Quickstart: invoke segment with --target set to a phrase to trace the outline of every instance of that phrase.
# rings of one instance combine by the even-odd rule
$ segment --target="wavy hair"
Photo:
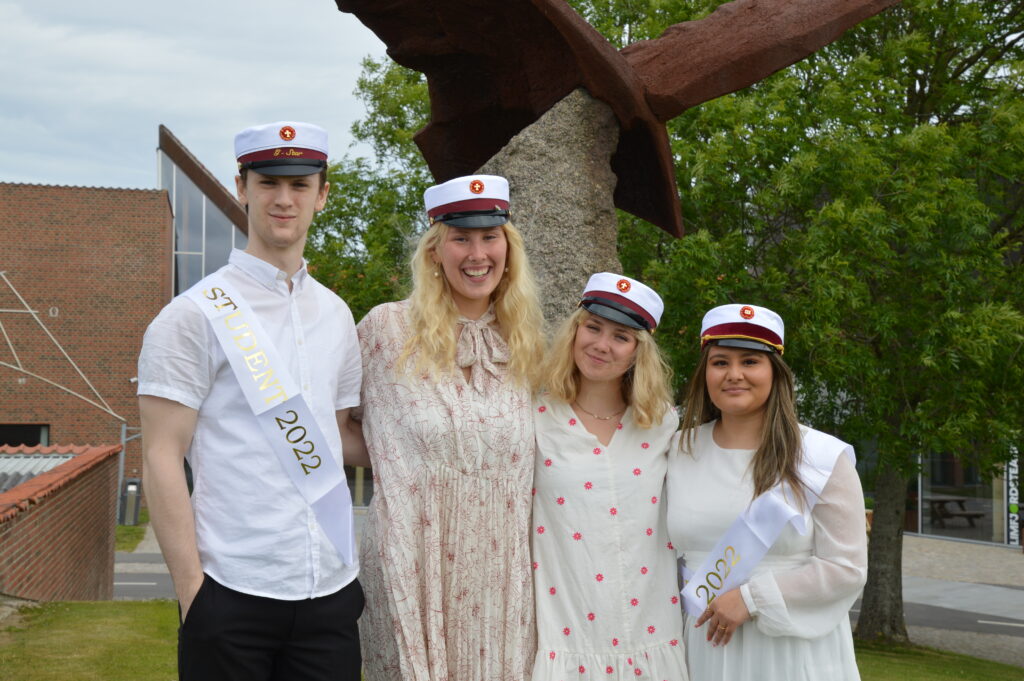
[[[622,377],[622,395],[627,404],[633,407],[634,420],[639,427],[648,428],[655,424],[660,424],[666,411],[672,404],[668,388],[671,372],[652,334],[646,331],[630,329],[638,341],[633,364]],[[543,370],[548,392],[557,399],[570,404],[577,399],[580,387],[580,373],[574,361],[573,348],[578,328],[592,314],[581,307],[563,321],[554,337]]]
[[[793,491],[805,488],[798,474],[803,448],[795,402],[794,378],[791,370],[778,353],[767,353],[772,367],[772,385],[766,404],[760,444],[751,463],[755,498],[781,482],[785,482]],[[706,371],[710,353],[715,346],[709,343],[704,348],[697,366],[689,382],[680,425],[686,436],[680,439],[680,447],[691,454],[697,427],[721,417],[721,413],[711,400],[706,381]],[[797,501],[802,500],[802,495],[797,494]]]
[[[409,319],[412,332],[406,341],[399,359],[399,365],[408,365],[409,360],[415,356],[415,371],[444,372],[455,371],[456,329],[459,313],[445,276],[434,276],[438,268],[432,257],[444,241],[451,226],[438,221],[422,234],[410,261],[413,288],[409,298]],[[504,223],[503,229],[507,244],[506,269],[492,296],[496,319],[500,332],[508,344],[510,353],[509,372],[515,381],[534,389],[540,376],[539,369],[544,350],[543,324],[533,276],[526,254],[521,233],[510,223]]]

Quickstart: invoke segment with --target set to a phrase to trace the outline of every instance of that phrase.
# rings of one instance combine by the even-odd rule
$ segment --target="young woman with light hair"
[[[808,681],[820,679],[851,681],[859,680],[848,614],[866,579],[866,542],[863,496],[851,446],[833,437],[798,424],[793,375],[783,359],[784,328],[782,319],[771,310],[753,305],[730,304],[717,307],[705,314],[701,333],[702,355],[688,388],[679,447],[671,449],[667,488],[670,536],[679,551],[686,583],[682,593],[686,613],[685,633],[690,674],[696,679],[711,681]]]
[[[411,261],[413,289],[409,299],[375,307],[358,325],[363,362],[363,428],[373,466],[375,486],[361,544],[362,581],[368,603],[360,627],[366,681],[426,680],[475,681],[482,679],[521,681],[528,676],[535,644],[528,535],[535,442],[530,406],[543,348],[542,321],[521,235],[508,221],[508,185],[504,178],[479,175],[455,179],[427,190],[424,198],[432,225],[421,237]]]
[[[417,370],[450,371],[456,360],[457,335],[455,331],[461,313],[447,277],[442,276],[435,254],[451,235],[452,227],[443,222],[435,222],[420,238],[410,262],[413,286],[409,299],[410,335],[402,352],[401,362],[413,358]],[[491,296],[495,318],[509,347],[509,373],[513,380],[533,386],[537,383],[544,345],[541,314],[538,305],[534,280],[526,255],[522,236],[510,221],[500,226],[507,244],[505,269]]]
[[[577,310],[563,324],[553,341],[544,370],[546,390],[535,403],[534,417],[537,433],[532,539],[538,642],[532,681],[562,681],[568,678],[648,679],[682,681],[687,678],[679,609],[675,553],[667,537],[663,489],[669,443],[678,423],[668,388],[668,370],[653,336],[664,306],[659,296],[643,283],[617,274],[603,273],[591,276]]]

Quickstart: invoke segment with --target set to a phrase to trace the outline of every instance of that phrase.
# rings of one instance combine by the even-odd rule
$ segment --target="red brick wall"
[[[147,324],[171,298],[172,218],[167,196],[164,191],[50,186],[0,183],[0,270],[31,307],[110,408],[130,426],[140,425],[133,378],[142,337]],[[31,315],[0,313],[0,321],[14,345],[14,353],[0,334],[0,362],[24,368],[25,372],[0,364],[0,423],[50,425],[49,443],[120,442],[121,419],[47,382],[51,380],[97,403],[101,402]],[[141,477],[140,441],[127,444],[125,476]],[[24,308],[7,283],[0,277],[0,310]]]
[[[79,453],[71,460],[0,495],[0,593],[18,598],[43,601],[60,600],[107,600],[113,597],[114,541],[119,445],[76,449]]]

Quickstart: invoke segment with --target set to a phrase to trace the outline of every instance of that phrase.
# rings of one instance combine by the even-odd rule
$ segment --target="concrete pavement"
[[[903,558],[903,591],[909,635],[914,643],[1024,667],[1024,554],[1019,546],[1015,548],[906,535],[904,539]]]
[[[1024,554],[1020,549],[908,535],[904,537],[903,562],[903,591],[906,617],[911,640],[915,643],[1024,667]],[[133,553],[118,553],[115,568],[115,599],[175,598],[173,588],[151,529],[147,529],[145,538]],[[363,514],[356,512],[357,538],[361,533]],[[855,606],[852,616],[855,622],[857,612]]]

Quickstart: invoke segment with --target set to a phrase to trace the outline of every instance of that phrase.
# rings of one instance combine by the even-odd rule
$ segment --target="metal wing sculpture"
[[[621,127],[617,149],[610,162],[618,180],[614,195],[615,205],[680,237],[682,222],[670,145],[664,124],[690,107],[747,86],[805,57],[838,38],[847,29],[894,4],[899,0],[737,0],[722,5],[704,19],[676,24],[655,40],[640,42],[618,51],[563,0],[335,0],[339,10],[354,14],[386,44],[388,55],[399,64],[426,74],[431,102],[431,122],[414,137],[433,175],[439,181],[474,172],[516,135],[580,85],[613,110]]]

